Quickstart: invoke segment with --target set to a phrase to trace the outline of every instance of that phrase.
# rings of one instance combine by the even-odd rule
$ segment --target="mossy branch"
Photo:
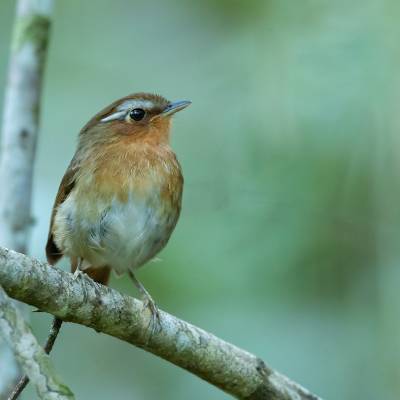
[[[149,328],[151,316],[141,301],[125,295],[95,282],[86,276],[75,278],[71,274],[19,253],[0,247],[0,283],[10,296],[54,315],[65,321],[81,324],[125,341],[148,351],[189,371],[237,398],[259,400],[263,399],[274,400],[319,400],[319,398],[281,374],[268,367],[260,358],[218,338],[203,330],[160,310],[160,329],[153,333]]]

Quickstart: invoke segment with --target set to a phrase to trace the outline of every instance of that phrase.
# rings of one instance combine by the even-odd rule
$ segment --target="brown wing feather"
[[[56,245],[53,238],[53,228],[54,220],[57,209],[65,200],[74,187],[77,169],[74,165],[74,159],[70,165],[62,179],[58,191],[54,204],[52,211],[49,231],[48,238],[46,246],[46,256],[49,264],[53,265],[58,262],[61,257],[63,256],[62,252]]]
[[[74,187],[78,168],[73,159],[70,165],[62,179],[59,188],[52,211],[49,232],[46,247],[46,254],[49,264],[53,265],[61,259],[63,255],[62,251],[56,245],[53,238],[53,225],[57,209],[66,199]],[[104,285],[108,284],[111,269],[107,266],[102,266],[104,267],[96,268],[90,267],[84,270],[92,279]],[[71,259],[71,271],[74,272],[78,265],[78,259]]]

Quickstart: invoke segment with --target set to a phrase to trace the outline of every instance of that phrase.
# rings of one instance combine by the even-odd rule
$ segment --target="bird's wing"
[[[76,176],[78,168],[75,164],[74,160],[72,160],[68,168],[61,181],[56,197],[52,211],[49,231],[48,238],[46,246],[46,256],[49,264],[54,265],[63,255],[62,251],[58,248],[54,241],[53,235],[53,231],[54,219],[58,208],[65,200],[68,196],[72,190],[75,184]]]

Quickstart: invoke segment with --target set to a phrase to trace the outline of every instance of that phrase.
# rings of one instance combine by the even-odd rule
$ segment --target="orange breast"
[[[58,245],[68,256],[85,259],[90,266],[101,267],[107,265],[121,273],[128,268],[137,268],[154,256],[167,242],[174,228],[180,213],[183,181],[179,165],[173,152],[167,146],[155,148],[126,146],[115,144],[97,150],[93,155],[82,163],[75,187],[68,198],[61,206],[56,214],[55,227],[55,237]]]
[[[134,192],[136,196],[145,198],[157,190],[166,202],[180,203],[183,183],[183,179],[180,166],[175,155],[168,145],[151,146],[145,144],[140,146],[136,143],[119,141],[115,143],[105,145],[96,149],[83,165],[79,179],[83,190],[89,190],[103,197],[116,197],[121,201],[127,201],[129,193]]]

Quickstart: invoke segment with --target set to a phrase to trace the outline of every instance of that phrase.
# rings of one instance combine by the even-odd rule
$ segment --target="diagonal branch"
[[[160,311],[160,330],[151,335],[151,329],[148,329],[151,319],[150,312],[144,307],[142,302],[96,283],[86,276],[81,276],[75,279],[72,274],[52,267],[47,264],[7,249],[0,247],[0,284],[11,297],[34,306],[43,311],[48,312],[66,321],[81,324],[115,337],[153,353],[187,370],[239,399],[268,400],[318,400],[321,399],[266,365],[261,359],[205,331],[175,317],[165,312]]]
[[[18,361],[35,386],[38,394],[41,399],[54,400],[63,400],[74,399],[73,395],[68,388],[59,381],[48,356],[36,340],[27,324],[18,309],[0,286],[0,333],[7,342],[14,352]]]
[[[49,354],[50,353],[57,337],[61,327],[62,321],[58,318],[53,318],[52,326],[48,337],[43,347],[44,353]],[[8,400],[14,400],[18,398],[26,386],[29,382],[29,375],[23,375],[19,380],[8,397]]]

